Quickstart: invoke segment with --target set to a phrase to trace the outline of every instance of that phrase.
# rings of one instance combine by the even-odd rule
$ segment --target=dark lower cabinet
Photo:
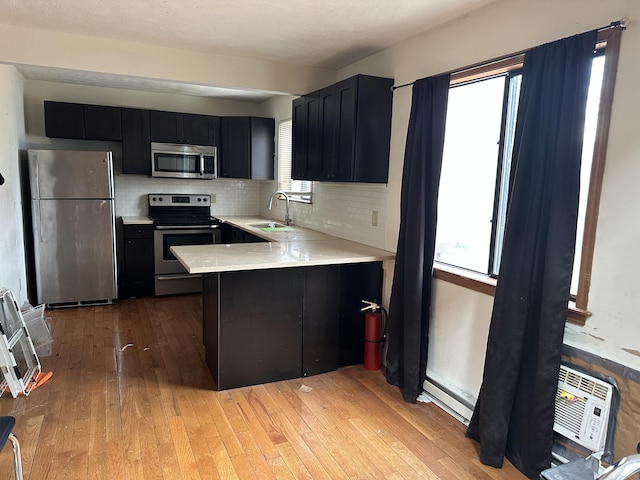
[[[152,296],[154,293],[154,269],[153,246],[153,229],[152,225],[123,225],[124,249],[124,297],[139,297]]]
[[[203,284],[203,342],[205,346],[205,359],[219,390],[233,388],[313,375],[335,370],[339,367],[363,363],[364,337],[364,314],[360,311],[361,299],[380,299],[382,282],[382,262],[373,263],[291,268],[205,274]]]
[[[204,288],[205,296],[212,294],[219,297],[216,302],[205,301],[204,315],[212,314],[208,307],[217,305],[219,314],[216,322],[204,328],[206,360],[219,390],[300,377],[301,368],[302,338],[302,271],[298,269],[276,269],[205,275]],[[215,346],[208,344],[211,335],[218,338]]]
[[[229,244],[234,243],[248,243],[265,242],[268,241],[256,235],[252,234],[234,226],[225,223],[221,225],[221,231],[222,235],[221,242]]]
[[[302,352],[302,376],[309,376],[336,370],[339,365],[339,320],[339,304],[340,268],[335,266],[320,266],[304,268],[304,292]]]

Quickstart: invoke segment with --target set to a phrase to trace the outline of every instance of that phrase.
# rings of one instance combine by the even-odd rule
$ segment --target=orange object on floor
[[[31,386],[31,384],[35,383],[30,389],[29,387],[29,392],[33,391],[34,390],[45,383],[46,382],[52,377],[53,373],[51,372],[43,373],[45,372],[40,372],[35,380],[33,379],[30,381],[29,386]],[[4,391],[9,393],[9,387],[5,387]],[[23,392],[19,393],[23,394]]]
[[[31,390],[33,390],[44,384],[46,382],[52,377],[53,373],[51,372],[40,372],[36,380],[35,379],[35,384]]]

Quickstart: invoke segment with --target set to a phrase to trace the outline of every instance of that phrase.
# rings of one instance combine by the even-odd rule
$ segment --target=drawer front
[[[124,225],[124,238],[128,239],[131,238],[146,238],[153,239],[153,225]]]

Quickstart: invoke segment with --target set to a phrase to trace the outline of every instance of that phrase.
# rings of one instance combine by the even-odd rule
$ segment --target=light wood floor
[[[54,341],[52,355],[41,359],[44,371],[53,371],[53,378],[26,397],[13,398],[5,393],[0,399],[0,415],[14,415],[17,419],[15,431],[22,444],[25,479],[253,479],[340,479],[524,479],[506,460],[502,470],[484,466],[477,459],[477,445],[464,437],[464,426],[433,404],[410,405],[402,401],[399,391],[387,384],[381,372],[367,372],[359,365],[323,375],[220,392],[216,392],[204,360],[201,342],[201,302],[199,294],[178,297],[126,300],[110,306],[47,310],[46,315],[52,318]],[[0,454],[0,478],[10,478],[12,454],[8,444]],[[311,391],[299,390],[305,384]]]

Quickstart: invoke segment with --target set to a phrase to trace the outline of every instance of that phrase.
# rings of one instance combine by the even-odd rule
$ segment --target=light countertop
[[[222,222],[232,225],[271,242],[305,241],[326,240],[337,238],[320,232],[293,225],[290,226],[291,230],[287,231],[274,232],[264,231],[250,225],[274,222],[282,225],[283,222],[261,217],[249,216],[217,216]]]
[[[123,216],[122,219],[124,225],[148,225],[153,224],[153,220],[149,217],[143,216]]]
[[[307,229],[294,226],[292,231],[274,232],[266,232],[248,225],[258,223],[268,223],[269,219],[258,217],[217,217],[225,222],[271,241],[267,242],[185,246],[172,247],[171,250],[188,272],[194,274],[295,267],[345,264],[350,263],[360,263],[395,259],[394,253]]]

